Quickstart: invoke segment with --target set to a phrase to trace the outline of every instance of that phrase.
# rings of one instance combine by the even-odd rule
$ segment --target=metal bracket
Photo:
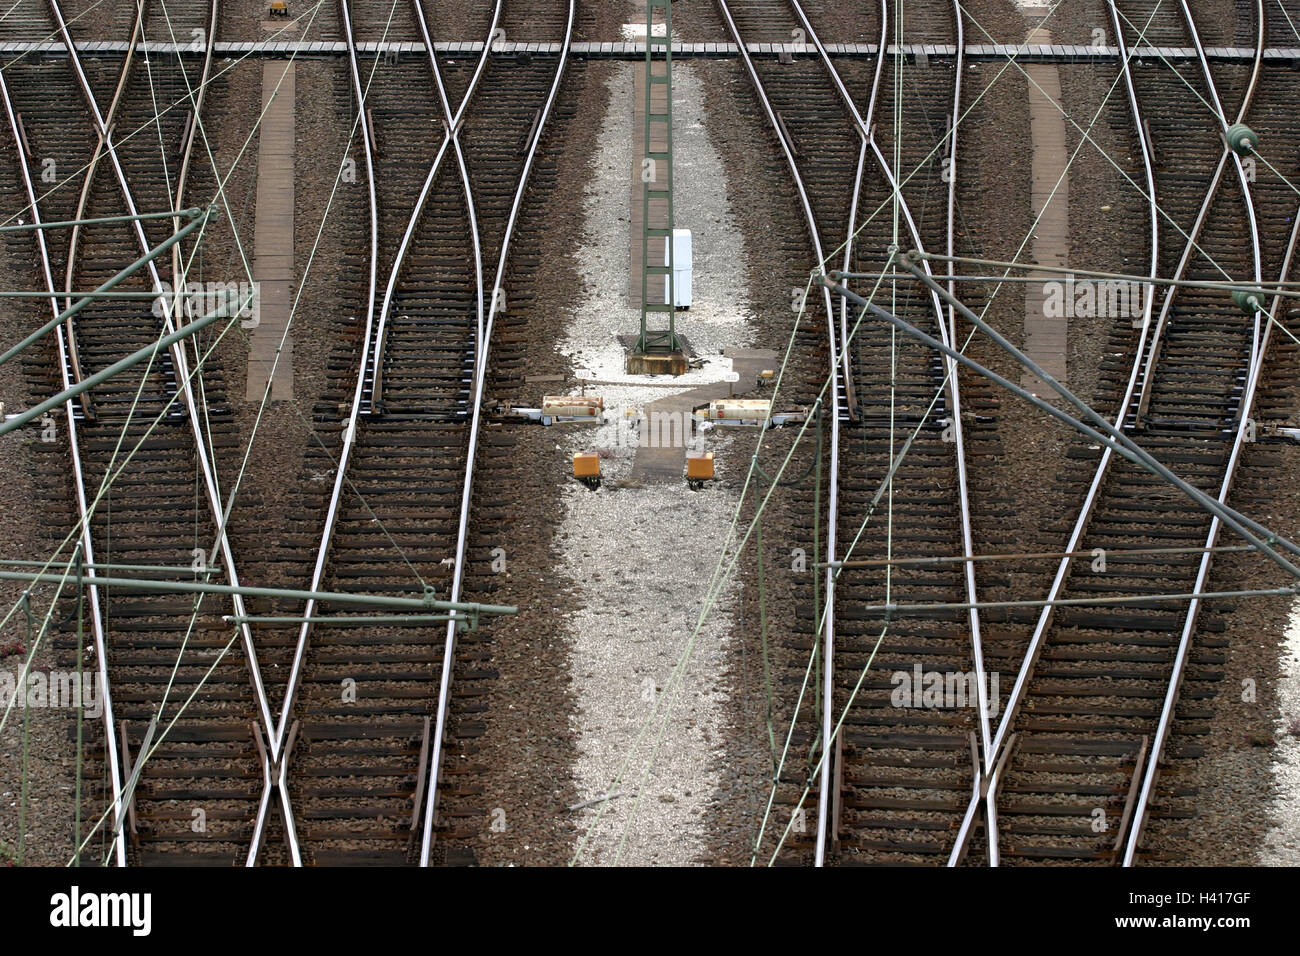
[[[120,725],[120,746],[125,774],[130,777],[132,770],[132,762],[128,739],[128,729],[126,720],[121,720]],[[134,803],[134,793],[132,793],[131,798],[126,807],[127,819],[127,827],[132,845],[138,847],[138,836],[137,821]]]
[[[21,114],[15,111],[14,117],[18,135],[20,141],[23,154],[27,160],[32,161],[36,158],[31,149]]]
[[[426,716],[423,720],[423,730],[418,772],[413,802],[413,807],[410,825],[413,840],[418,829],[425,788],[425,783],[427,775],[427,764],[430,746],[431,717]]]
[[[1139,791],[1144,770],[1149,751],[1149,737],[1144,734],[1141,745],[1136,754],[1134,768],[1130,784],[1113,849],[1115,856],[1115,862],[1119,863],[1121,859],[1120,852],[1123,846]]]
[[[142,742],[139,759],[132,765],[128,753],[123,755],[125,762],[124,766],[127,776],[127,783],[120,799],[117,824],[114,835],[115,839],[121,836],[122,830],[129,819],[133,834],[135,833],[135,822],[134,799],[137,786],[157,728],[158,719],[156,715],[151,719]],[[122,739],[125,746],[125,731],[126,725],[124,720],[121,726]]]

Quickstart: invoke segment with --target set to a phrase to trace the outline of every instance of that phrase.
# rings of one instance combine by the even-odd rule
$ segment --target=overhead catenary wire
[[[1300,298],[1300,281],[1221,282],[1206,280],[1185,280],[1057,266],[1035,263],[1019,263],[960,256],[943,255],[917,250],[916,258],[928,261],[939,261],[962,265],[986,266],[1026,272],[1047,273],[1075,279],[1090,285],[1100,280],[1130,283],[1136,285],[1199,289],[1231,292],[1259,292],[1291,298]],[[1044,282],[1042,276],[952,275],[931,275],[937,281],[955,281],[991,284]],[[846,279],[874,279],[881,275],[886,279],[903,276],[898,271],[881,273],[833,270],[827,274]]]
[[[757,453],[755,453],[755,457],[757,457]],[[761,527],[761,525],[758,526]]]
[[[959,116],[958,122],[954,124],[954,130],[958,124],[962,121],[970,112],[969,108],[960,118]],[[1102,109],[1104,109],[1104,103],[1103,106],[1099,108],[1097,112],[1094,116],[1093,121],[1095,123],[1098,116],[1100,116]],[[913,175],[922,168],[924,168],[924,161],[918,165],[911,175]],[[977,97],[976,102],[983,96],[992,85],[991,82],[980,95],[980,97]],[[770,814],[771,803],[771,799],[769,799],[769,803],[768,812],[764,817],[764,823],[766,820],[769,813]],[[1059,2],[1053,6],[1051,13],[1054,13],[1056,9],[1060,6]],[[848,340],[851,340],[853,335],[856,331],[857,326],[855,325],[854,329],[854,333],[850,333]],[[886,203],[882,203],[881,207],[877,208],[877,213],[888,203],[888,199]],[[999,72],[998,76],[1001,76],[1003,71],[1004,73],[1006,68],[1005,66],[1002,71]],[[965,344],[969,344],[970,340],[970,336],[969,335]],[[898,463],[897,460],[894,464],[894,468],[897,468]],[[869,512],[866,520],[869,520],[870,516],[870,512]],[[761,825],[760,828],[760,834],[759,839],[761,842]],[[873,213],[872,217],[868,217],[868,222],[870,218],[874,217],[875,213]],[[916,432],[914,432],[912,437],[915,437]],[[1021,247],[1023,250],[1024,244],[1023,242]],[[933,401],[931,404],[931,410],[933,407]],[[799,699],[802,700],[802,693]],[[997,77],[995,77],[994,82],[996,82]],[[861,318],[859,318],[859,325],[861,321]],[[911,176],[907,177],[910,181]],[[904,453],[907,451],[905,446]],[[971,337],[974,333],[972,330]],[[1078,151],[1076,148],[1076,156]],[[793,731],[793,723],[791,729]],[[971,109],[975,108],[972,105]],[[932,156],[934,151],[933,150],[931,154]],[[1085,132],[1085,139],[1086,137],[1086,130]],[[811,657],[810,659],[810,666],[811,664]],[[1113,160],[1111,160],[1111,161],[1113,165]],[[774,796],[774,790],[772,795]],[[929,413],[927,410],[927,415]],[[903,181],[906,182],[907,180]],[[919,425],[918,430],[919,432]],[[882,487],[883,490],[883,484]]]
[[[1295,578],[1300,579],[1300,571],[1271,547],[1272,542],[1293,553],[1300,554],[1300,547],[1263,527],[1268,543],[1256,536],[1246,525],[1255,523],[1209,497],[1177,476],[1122,435],[1116,438],[1097,430],[981,365],[962,353],[947,346],[901,319],[837,284],[829,283],[837,294],[846,294],[873,316],[885,321],[931,348],[942,352],[983,377],[987,378],[1065,424],[1112,449],[1115,453],[1167,480],[1203,508],[1216,516]],[[1036,374],[1039,367],[1011,345],[1012,357]],[[1072,403],[1077,403],[1091,413],[1088,418],[1098,415],[1066,390]]]
[[[108,472],[105,472],[105,482],[103,486],[101,486],[99,497],[103,497],[104,492],[112,482],[112,474],[113,476],[112,468],[109,468]],[[203,364],[200,359],[199,365],[193,370],[195,371],[191,373],[191,377],[200,371],[201,368],[203,368]],[[157,426],[157,419],[154,424],[153,422],[151,426],[147,431],[152,432],[152,428]],[[147,440],[147,434],[139,441],[137,447],[145,440]],[[125,462],[123,465],[117,473],[121,473],[122,470],[125,470]],[[220,343],[221,339],[219,336],[216,343],[214,343],[213,347],[216,347],[217,343]],[[231,325],[227,325],[225,330],[229,330],[230,326]],[[191,617],[191,629],[194,622]],[[136,401],[138,401],[139,393],[136,396]],[[237,247],[238,245],[238,234],[236,238],[237,240]],[[121,445],[121,439],[118,443],[118,445]],[[122,432],[123,436],[125,436],[125,431]],[[252,131],[256,131],[256,124],[254,130]],[[209,151],[209,155],[211,155],[211,151]],[[114,453],[114,457],[116,457],[116,453]],[[222,333],[223,338],[225,333]],[[260,123],[260,117],[259,118],[259,125]],[[242,152],[239,153],[242,155]],[[242,251],[242,248],[239,249]],[[95,499],[98,501],[98,498]]]
[[[111,465],[105,475],[105,482],[103,487],[101,487],[100,498],[102,496],[107,487],[111,485],[113,474]],[[144,438],[140,440],[142,442],[147,439],[148,435],[157,424],[159,420],[156,420],[150,427]],[[192,374],[197,374],[203,367],[202,361],[200,360],[199,364]],[[193,617],[191,620],[191,630],[193,625]],[[122,469],[119,469],[118,473],[120,474]],[[119,449],[121,442],[119,439]],[[125,467],[125,462],[123,465],[123,470]],[[230,326],[227,326],[227,332]],[[220,337],[217,342],[220,343]],[[139,443],[137,443],[137,448],[139,447]],[[138,399],[138,391],[137,393],[137,401]],[[115,456],[118,452],[114,452]],[[235,241],[238,241],[237,236]],[[123,435],[126,433],[123,430]],[[214,343],[214,348],[216,347]]]

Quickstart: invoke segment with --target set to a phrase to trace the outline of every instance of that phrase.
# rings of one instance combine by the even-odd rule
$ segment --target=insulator
[[[1227,142],[1230,148],[1240,156],[1247,156],[1254,152],[1259,142],[1259,136],[1249,127],[1242,123],[1235,123],[1227,129]]]
[[[1242,311],[1249,315],[1253,315],[1257,312],[1263,310],[1266,294],[1263,290],[1255,289],[1236,289],[1231,292],[1231,299]]]

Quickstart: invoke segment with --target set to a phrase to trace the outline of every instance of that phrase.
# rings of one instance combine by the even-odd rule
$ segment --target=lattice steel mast
[[[641,306],[640,331],[633,352],[638,353],[682,352],[683,346],[675,331],[674,244],[672,105],[671,0],[646,0],[646,40],[644,106],[644,148],[642,165]],[[649,280],[652,275],[663,275],[665,295],[663,301],[651,302]],[[651,248],[659,238],[664,242],[664,265],[651,265]],[[654,314],[667,314],[667,329],[649,327]],[[655,13],[662,10],[663,37],[654,36]],[[652,200],[663,213],[657,226],[651,223]],[[662,112],[655,111],[656,91],[662,89]],[[655,131],[660,133],[661,149],[656,149]]]

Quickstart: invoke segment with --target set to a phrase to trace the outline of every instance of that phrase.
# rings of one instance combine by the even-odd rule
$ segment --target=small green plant
[[[8,843],[0,841],[0,866],[5,867],[13,867],[17,865],[18,859],[16,854]]]

